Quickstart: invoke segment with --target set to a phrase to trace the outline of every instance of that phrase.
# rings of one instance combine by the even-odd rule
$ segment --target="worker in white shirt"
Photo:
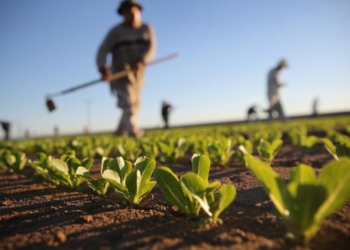
[[[271,120],[273,119],[273,114],[277,113],[278,114],[278,118],[283,121],[287,121],[286,120],[280,100],[280,96],[279,94],[282,88],[286,86],[286,84],[285,83],[281,83],[279,77],[279,73],[282,69],[287,67],[288,65],[286,61],[284,60],[280,60],[277,65],[276,67],[275,67],[271,70],[270,71],[268,75],[268,93],[269,107],[266,111],[269,115],[268,119]]]

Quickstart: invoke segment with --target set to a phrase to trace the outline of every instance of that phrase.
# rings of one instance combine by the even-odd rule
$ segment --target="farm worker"
[[[168,122],[169,116],[169,114],[172,108],[172,106],[165,101],[162,101],[162,107],[161,112],[164,123],[164,127],[165,129],[169,128]]]
[[[111,29],[103,41],[97,53],[97,65],[103,80],[110,81],[111,92],[117,96],[117,106],[123,110],[119,125],[115,133],[117,135],[124,135],[138,138],[142,136],[143,131],[138,128],[137,121],[137,116],[140,110],[141,98],[141,89],[144,84],[144,79],[145,65],[154,57],[155,51],[155,38],[153,30],[151,26],[141,22],[141,16],[142,6],[134,0],[123,0],[117,9],[117,13],[123,17],[123,21],[115,27]],[[125,70],[129,71],[127,76],[111,81],[111,74]],[[112,55],[111,66],[106,63],[109,52]]]
[[[267,93],[269,102],[269,108],[270,109],[266,110],[269,114],[268,120],[269,119],[270,121],[273,117],[273,113],[276,112],[278,113],[278,117],[283,121],[287,121],[286,120],[280,100],[279,92],[280,92],[282,88],[286,86],[286,84],[280,82],[279,75],[280,71],[288,66],[287,62],[284,60],[280,60],[277,65],[276,67],[271,70],[270,71],[268,75],[268,89]]]
[[[313,115],[313,116],[317,116],[318,114],[318,110],[319,100],[317,96],[313,101],[312,103]]]
[[[10,138],[10,127],[11,127],[9,122],[1,121],[1,125],[3,129],[5,134],[4,139],[5,140],[9,140]]]
[[[258,110],[258,109],[256,105],[254,105],[250,107],[249,108],[247,111],[247,120],[249,121],[254,120],[258,120],[258,114],[257,116]]]

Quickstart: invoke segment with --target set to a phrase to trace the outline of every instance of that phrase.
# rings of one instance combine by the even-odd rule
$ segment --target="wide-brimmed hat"
[[[278,66],[282,68],[283,67],[288,67],[288,64],[286,60],[285,59],[281,59],[278,63]]]
[[[142,12],[143,7],[139,4],[138,5],[137,0],[123,0],[120,4],[117,10],[118,14],[122,15],[122,13],[123,9],[133,7],[131,6],[135,6],[138,7]]]

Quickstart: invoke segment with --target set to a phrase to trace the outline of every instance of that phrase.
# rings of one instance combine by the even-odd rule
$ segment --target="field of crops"
[[[350,116],[292,120],[285,123],[275,122],[209,126],[147,131],[141,140],[113,136],[108,134],[62,137],[0,142],[0,249],[42,249],[56,247],[63,249],[350,249]]]

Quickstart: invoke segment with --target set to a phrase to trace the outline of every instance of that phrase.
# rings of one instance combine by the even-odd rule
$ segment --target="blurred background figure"
[[[1,125],[3,130],[4,130],[5,133],[4,140],[9,140],[10,138],[10,127],[11,127],[9,122],[1,121]]]
[[[317,116],[318,114],[319,99],[317,96],[313,101],[312,104],[313,116]]]
[[[254,121],[258,120],[258,109],[256,105],[254,105],[250,107],[247,112],[247,120],[250,121]]]
[[[89,134],[89,130],[88,126],[84,126],[83,129],[83,133],[85,134]]]
[[[57,137],[59,136],[59,130],[58,126],[55,126],[54,129],[54,136]]]
[[[30,133],[29,129],[26,129],[25,132],[24,137],[26,138],[30,138]]]
[[[281,82],[279,78],[279,75],[280,71],[288,66],[287,62],[284,59],[279,61],[276,67],[275,67],[271,70],[270,71],[268,75],[268,81],[267,85],[268,91],[269,108],[264,111],[268,112],[268,120],[272,120],[274,118],[278,118],[283,121],[287,121],[286,120],[280,98],[279,92],[280,92],[282,88],[286,86],[286,84]]]
[[[143,8],[136,0],[122,0],[116,12],[123,17],[123,21],[109,31],[107,35],[104,39],[97,53],[97,66],[104,81],[110,81],[111,92],[116,95],[118,100],[117,106],[123,110],[122,116],[115,134],[131,136],[137,138],[142,137],[143,131],[138,128],[137,121],[137,116],[139,112],[141,104],[141,90],[144,84],[145,65],[153,59],[155,52],[155,38],[153,28],[149,25],[142,22],[141,15]],[[123,71],[128,68],[131,69],[126,77],[121,78],[111,81],[112,74],[118,72]],[[108,66],[107,59],[108,54],[112,54],[112,65]]]
[[[165,129],[169,128],[169,123],[168,125],[169,118],[169,114],[172,108],[172,106],[165,101],[162,101],[162,107],[161,111],[163,122],[164,120],[164,127]]]

